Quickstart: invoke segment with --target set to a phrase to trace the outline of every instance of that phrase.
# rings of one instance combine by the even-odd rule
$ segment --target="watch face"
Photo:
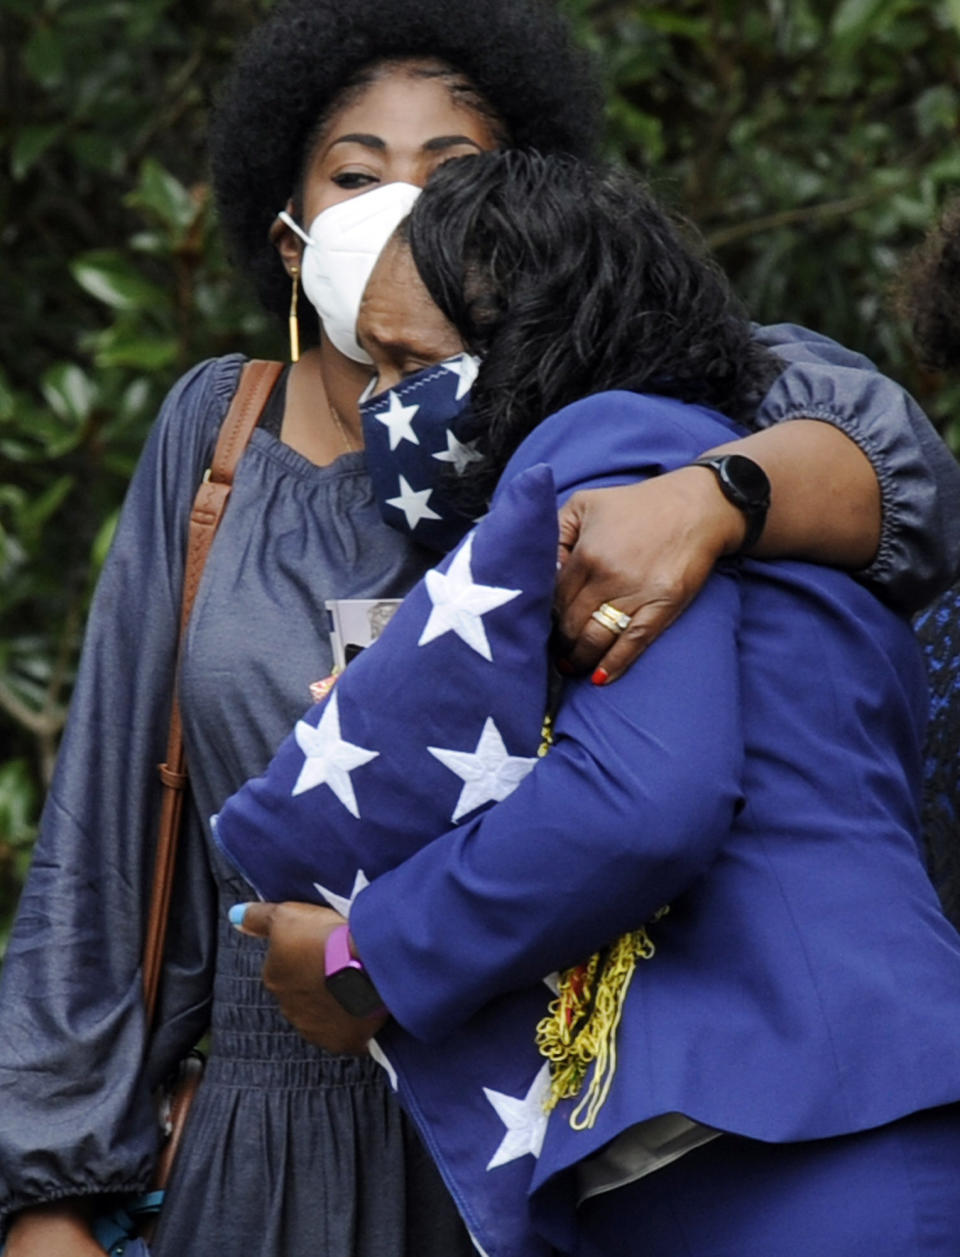
[[[326,977],[327,988],[344,1010],[355,1017],[366,1017],[381,1010],[383,1006],[382,1000],[368,975],[360,969],[346,967]]]
[[[724,457],[722,473],[735,492],[750,506],[765,506],[769,504],[770,490],[769,481],[764,471],[754,462],[745,456],[733,454]]]

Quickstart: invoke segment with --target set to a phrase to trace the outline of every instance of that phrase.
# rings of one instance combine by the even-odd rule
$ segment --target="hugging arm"
[[[834,561],[840,566],[856,566],[858,577],[876,588],[886,601],[909,613],[918,610],[956,579],[960,569],[960,466],[911,396],[898,384],[879,373],[869,359],[796,325],[782,324],[757,329],[756,336],[785,362],[785,370],[771,388],[757,415],[760,426],[801,418],[814,418],[842,431],[868,457],[880,488],[882,526],[876,550],[868,564],[849,564],[842,555]],[[822,555],[801,553],[789,557],[820,559]]]
[[[760,557],[795,557],[850,568],[888,601],[909,612],[918,609],[956,577],[960,555],[960,468],[914,401],[897,384],[879,374],[869,360],[803,328],[785,324],[756,329],[755,336],[785,363],[757,414],[758,432],[722,449],[746,453],[767,470],[773,491],[765,532],[754,552]],[[614,679],[691,603],[717,558],[736,549],[743,540],[744,518],[725,500],[708,470],[682,469],[656,481],[574,496],[561,513],[564,568],[557,585],[562,634],[571,643],[570,660],[583,669],[599,663]],[[631,627],[615,642],[589,615],[604,600],[634,615]]]

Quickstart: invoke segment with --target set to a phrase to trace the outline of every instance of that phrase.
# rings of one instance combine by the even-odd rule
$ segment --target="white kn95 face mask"
[[[418,186],[396,181],[331,206],[315,217],[307,233],[285,210],[277,216],[306,243],[301,265],[301,281],[304,292],[319,316],[325,336],[345,355],[356,362],[371,365],[372,361],[356,340],[356,324],[361,298],[372,270],[384,246],[402,220],[407,216],[421,191]]]

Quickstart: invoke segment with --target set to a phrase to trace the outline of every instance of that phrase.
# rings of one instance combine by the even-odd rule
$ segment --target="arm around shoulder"
[[[872,466],[881,494],[882,522],[876,553],[858,574],[875,587],[884,598],[907,611],[915,611],[954,581],[960,571],[960,467],[915,401],[898,383],[882,375],[867,358],[809,330],[788,323],[755,329],[755,336],[784,362],[784,370],[769,391],[758,412],[758,423],[765,428],[785,420],[812,419],[837,427],[860,449]],[[850,515],[841,504],[834,505],[839,526],[849,529]],[[849,494],[858,482],[851,478]]]

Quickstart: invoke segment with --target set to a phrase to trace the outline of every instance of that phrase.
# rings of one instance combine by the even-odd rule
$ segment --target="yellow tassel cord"
[[[550,1003],[548,1015],[537,1025],[536,1040],[540,1053],[550,1062],[551,1087],[543,1108],[549,1114],[560,1100],[578,1096],[592,1065],[594,1069],[585,1094],[569,1116],[570,1125],[574,1130],[591,1129],[610,1091],[617,1064],[616,1038],[629,986],[638,961],[651,959],[656,951],[645,926],[625,934],[601,952],[593,955],[587,962],[565,971],[560,977],[558,998]],[[548,714],[543,721],[538,757],[546,756],[554,741],[553,717]],[[667,904],[654,915],[653,922],[658,921],[670,910]]]
[[[617,1066],[616,1037],[630,983],[638,961],[652,959],[655,949],[645,927],[622,935],[608,948],[591,956],[588,962],[561,973],[558,998],[551,1002],[548,1015],[538,1024],[536,1038],[538,1050],[551,1064],[551,1088],[544,1107],[549,1113],[561,1099],[573,1098],[579,1094],[591,1067],[593,1072],[585,1093],[570,1115],[570,1125],[574,1130],[591,1129],[608,1095]],[[657,920],[669,909],[663,908],[653,918]]]
[[[552,714],[548,713],[544,718],[541,729],[541,741],[537,751],[537,757],[541,758],[545,756],[554,742],[554,723]]]

